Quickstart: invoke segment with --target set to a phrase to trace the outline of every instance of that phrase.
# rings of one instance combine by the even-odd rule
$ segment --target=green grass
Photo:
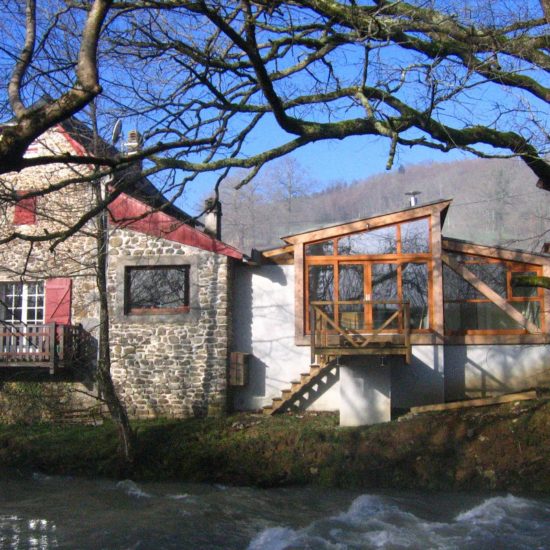
[[[360,428],[338,428],[336,415],[328,414],[266,417],[259,415],[238,415],[221,418],[177,420],[163,419],[133,422],[137,438],[135,462],[131,470],[125,469],[118,458],[117,428],[110,421],[96,427],[79,425],[0,425],[0,466],[57,474],[110,477],[130,477],[136,480],[178,480],[261,486],[265,487],[306,484],[360,488],[480,489],[550,492],[550,461],[540,459],[550,454],[550,402],[538,401],[517,414],[512,405],[482,410],[421,415],[410,420]],[[490,480],[483,474],[488,471],[496,471],[496,477]]]

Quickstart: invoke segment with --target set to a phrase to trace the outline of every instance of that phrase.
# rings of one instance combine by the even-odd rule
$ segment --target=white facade
[[[249,382],[246,387],[234,389],[233,407],[237,410],[255,410],[270,404],[272,399],[280,395],[281,390],[288,388],[291,381],[300,379],[300,373],[307,372],[310,366],[310,350],[308,346],[296,346],[294,331],[294,266],[267,265],[259,267],[240,266],[235,271],[233,308],[233,349],[250,354],[249,361]],[[339,384],[335,383],[310,403],[309,410],[339,410]]]
[[[550,383],[550,345],[412,345],[412,364],[406,365],[401,357],[340,357],[339,368],[334,370],[317,384],[303,406],[312,411],[340,411],[340,425],[351,426],[390,421],[392,410],[461,399],[494,395]],[[233,390],[232,405],[235,410],[257,410],[268,404],[310,367],[310,346],[295,345],[294,265],[264,265],[260,267],[238,266],[235,273],[233,305],[233,349],[249,354],[249,381],[247,385]]]

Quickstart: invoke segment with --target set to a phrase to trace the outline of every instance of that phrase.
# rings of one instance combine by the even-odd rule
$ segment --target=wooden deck
[[[311,362],[314,364],[317,356],[384,355],[394,355],[403,356],[408,365],[411,361],[410,322],[410,307],[408,303],[393,301],[335,301],[331,302],[311,302],[310,307],[311,349]],[[382,317],[373,322],[373,308],[387,312]],[[371,311],[370,315],[365,315],[365,311]],[[371,322],[365,322],[368,317]]]
[[[83,355],[85,335],[81,325],[39,324],[23,324],[1,323],[0,328],[0,368],[47,368],[53,374],[57,368],[68,368]]]

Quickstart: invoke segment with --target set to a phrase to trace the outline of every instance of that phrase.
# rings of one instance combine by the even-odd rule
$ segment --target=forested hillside
[[[223,205],[223,239],[247,253],[252,248],[262,249],[282,245],[280,237],[318,226],[351,220],[406,208],[410,201],[406,193],[419,191],[418,205],[441,199],[454,199],[444,226],[444,235],[485,244],[493,244],[539,251],[544,242],[550,241],[550,193],[537,188],[535,178],[525,164],[517,160],[471,160],[400,167],[395,171],[352,182],[336,182],[319,192],[310,192],[318,187],[296,161],[287,159],[281,162],[243,188],[235,191],[238,179],[225,182],[220,194]]]

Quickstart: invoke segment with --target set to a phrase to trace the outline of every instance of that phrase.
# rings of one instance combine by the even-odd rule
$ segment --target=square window
[[[10,323],[35,323],[40,324],[44,322],[44,282],[34,283],[6,282],[0,282],[0,321]]]
[[[189,312],[189,282],[190,266],[185,266],[125,267],[125,314],[173,314]]]

